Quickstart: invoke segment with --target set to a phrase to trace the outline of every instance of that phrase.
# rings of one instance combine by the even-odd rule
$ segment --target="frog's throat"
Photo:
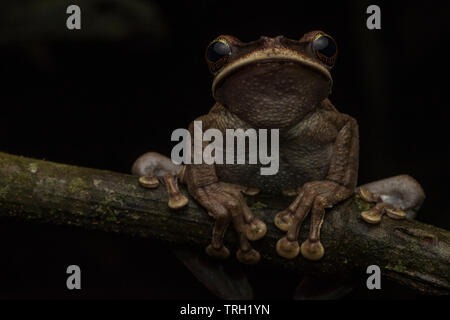
[[[329,81],[329,92],[331,92],[333,81],[330,73],[327,68],[304,55],[296,51],[284,49],[283,50],[271,49],[267,49],[265,50],[255,51],[225,66],[215,77],[212,84],[212,93],[214,98],[217,85],[224,79],[241,68],[255,63],[283,61],[288,62],[295,62],[313,69],[325,76]]]

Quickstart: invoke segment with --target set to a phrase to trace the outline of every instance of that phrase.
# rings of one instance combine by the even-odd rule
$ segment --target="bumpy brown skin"
[[[254,42],[244,43],[231,36],[221,36],[217,39],[227,42],[232,52],[218,63],[208,61],[211,71],[215,74],[212,91],[217,102],[208,114],[200,117],[195,121],[202,121],[202,130],[214,128],[225,134],[225,129],[279,129],[279,172],[274,175],[260,175],[261,165],[195,164],[187,165],[184,171],[172,169],[168,171],[158,169],[169,166],[158,156],[143,156],[134,170],[135,174],[150,176],[142,178],[143,185],[153,186],[158,170],[166,174],[165,179],[171,190],[171,207],[178,207],[186,203],[176,188],[177,177],[187,184],[189,192],[216,220],[211,243],[206,249],[209,255],[224,259],[230,253],[223,243],[223,237],[231,221],[239,235],[240,247],[236,255],[239,261],[250,264],[259,261],[259,253],[250,247],[249,240],[257,240],[265,235],[266,225],[254,217],[245,202],[242,193],[253,194],[258,190],[271,193],[294,193],[298,195],[289,208],[275,215],[275,225],[288,234],[277,242],[277,251],[282,257],[295,258],[301,250],[303,256],[312,260],[318,260],[324,255],[324,249],[320,241],[320,230],[326,209],[351,196],[356,187],[358,167],[358,124],[352,117],[338,112],[328,98],[332,83],[329,61],[320,60],[311,43],[321,31],[306,33],[298,42],[281,36],[273,38],[263,37]],[[362,188],[362,195],[366,200],[380,203],[362,218],[374,224],[387,209],[393,217],[401,217],[402,211],[383,203],[380,196]],[[419,207],[424,198],[422,189],[403,176],[383,183],[377,187],[382,190],[384,185],[399,185],[403,188],[399,193],[417,190],[413,203],[415,207]],[[309,238],[299,248],[298,235],[302,222],[310,212],[311,217]],[[190,126],[191,137],[194,133],[192,122]],[[397,189],[388,192],[399,194]]]

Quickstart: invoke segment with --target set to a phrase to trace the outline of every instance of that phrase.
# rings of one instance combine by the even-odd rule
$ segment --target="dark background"
[[[331,99],[339,110],[356,118],[360,127],[360,184],[403,173],[412,174],[423,186],[428,197],[417,219],[449,230],[450,224],[448,209],[449,182],[448,119],[449,30],[448,7],[433,1],[414,2],[320,1],[188,1],[184,2],[136,0],[30,1],[3,1],[0,5],[0,151],[54,161],[127,173],[135,159],[144,152],[154,150],[168,155],[173,146],[169,138],[174,129],[185,127],[197,116],[207,113],[213,102],[210,91],[212,77],[204,61],[204,50],[209,41],[221,34],[231,34],[246,42],[262,36],[283,35],[296,40],[310,30],[324,30],[335,38],[339,47],[339,55],[333,72],[334,86]],[[169,248],[157,242],[71,228],[28,223],[1,219],[0,227],[0,298],[214,298],[172,255]],[[287,273],[279,274],[260,266],[248,270],[258,298],[290,298],[301,276]],[[393,283],[383,280],[383,290],[375,292],[365,289],[365,275],[356,275],[358,282],[350,298],[405,298],[422,296]],[[83,273],[83,290],[71,293],[65,288],[66,267],[71,264],[80,265]],[[66,6],[78,3],[82,12],[82,30],[70,31],[66,29]],[[379,4],[382,14],[382,30],[366,29],[366,9],[369,4]]]

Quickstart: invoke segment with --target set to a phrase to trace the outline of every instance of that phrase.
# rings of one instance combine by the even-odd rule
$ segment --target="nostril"
[[[285,37],[281,35],[271,38],[273,37],[262,36],[260,37],[260,41],[266,44],[272,44],[281,43],[285,38]]]
[[[284,38],[284,36],[280,36],[282,35],[271,38],[273,37],[262,36],[260,37],[260,41],[266,44],[274,44],[282,42],[282,41]]]

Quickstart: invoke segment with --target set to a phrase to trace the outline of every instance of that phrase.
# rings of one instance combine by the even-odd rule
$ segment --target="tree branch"
[[[179,211],[171,211],[167,205],[167,196],[164,188],[149,190],[139,187],[136,177],[130,175],[73,166],[0,153],[0,216],[10,216],[28,220],[36,220],[66,225],[71,225],[162,240],[169,243],[205,246],[210,242],[213,220],[192,199],[187,207]],[[326,251],[324,258],[317,262],[308,261],[301,256],[289,261],[276,255],[275,244],[283,235],[272,223],[275,213],[287,206],[292,199],[262,195],[248,198],[249,204],[256,215],[267,223],[268,231],[264,239],[254,242],[254,247],[261,252],[263,261],[285,269],[316,274],[349,274],[366,269],[371,264],[381,267],[382,275],[408,286],[430,294],[450,294],[450,232],[412,220],[395,220],[385,217],[379,225],[369,225],[360,219],[360,212],[368,208],[369,204],[355,197],[327,212],[321,233],[322,241]],[[305,239],[308,232],[309,221],[304,222],[299,239]],[[227,243],[236,245],[234,234],[230,232],[226,238]]]

